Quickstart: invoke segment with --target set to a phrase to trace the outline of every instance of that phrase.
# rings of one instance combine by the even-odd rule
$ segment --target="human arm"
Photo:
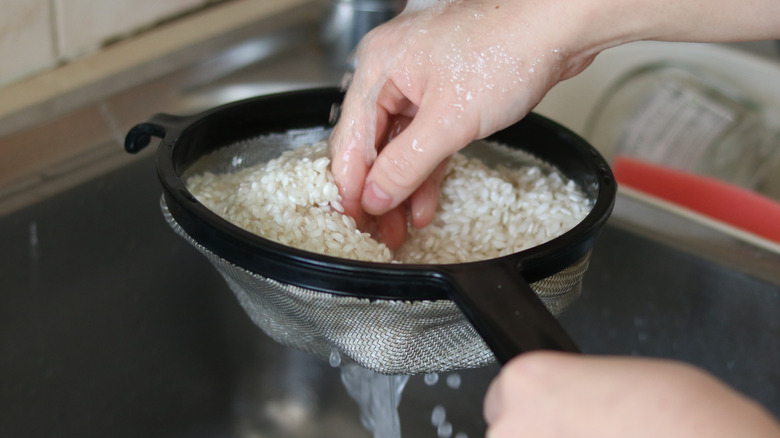
[[[384,226],[390,232],[405,227],[405,210],[408,206],[414,226],[424,226],[432,218],[444,159],[473,140],[486,136],[517,121],[530,111],[555,84],[582,71],[602,49],[640,39],[676,41],[723,41],[780,38],[780,3],[775,0],[710,0],[653,1],[645,0],[463,0],[439,3],[426,10],[405,14],[371,32],[359,46],[357,67],[331,140],[334,173],[348,214],[359,217],[363,210],[374,215],[390,214],[395,225]]]
[[[676,361],[622,357],[600,357],[548,352],[535,352],[522,355],[505,365],[490,387],[485,399],[484,412],[488,427],[487,438],[511,438],[520,436],[577,438],[582,437],[629,437],[638,438],[665,437],[669,438],[728,437],[780,438],[780,425],[764,408],[728,387],[700,369]]]

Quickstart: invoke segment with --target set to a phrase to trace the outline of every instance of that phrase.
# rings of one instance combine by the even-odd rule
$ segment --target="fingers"
[[[344,142],[345,148],[334,151],[333,162],[334,175],[341,191],[345,212],[355,218],[361,227],[365,222],[363,211],[375,216],[375,237],[393,250],[398,248],[406,238],[407,218],[404,200],[410,198],[409,206],[412,224],[416,227],[423,227],[431,222],[436,210],[440,187],[445,174],[449,155],[471,140],[465,130],[447,130],[454,135],[431,136],[425,128],[431,123],[447,126],[458,118],[449,110],[451,117],[426,116],[391,82],[387,82],[378,96],[375,110],[376,130],[372,149],[380,151],[377,160],[371,164],[370,154],[359,152],[367,143]],[[389,187],[393,197],[384,197],[383,187]],[[443,115],[446,111],[430,110],[431,114]],[[334,134],[331,141],[339,141],[338,134]],[[376,175],[373,180],[368,178],[371,173]],[[357,185],[362,191],[354,190]],[[387,164],[392,168],[388,173]],[[357,129],[352,126],[345,126],[351,129]]]
[[[411,221],[413,226],[420,228],[424,227],[430,223],[433,219],[436,211],[441,185],[446,174],[449,157],[438,165],[431,174],[411,196],[410,205]]]
[[[615,437],[657,437],[730,436],[775,437],[780,431],[776,423],[765,410],[702,370],[680,362],[657,359],[576,355],[556,352],[533,352],[521,355],[509,362],[491,384],[485,399],[483,412],[488,426],[488,438],[499,438],[520,436]]]
[[[334,128],[329,141],[331,161],[331,170],[342,197],[342,203],[345,213],[359,221],[362,215],[361,199],[363,183],[367,174],[370,163],[367,156],[367,149],[373,149],[374,129],[376,121],[376,110],[365,110],[359,102],[364,98],[356,95],[360,92],[351,90],[347,94],[338,123]],[[371,147],[366,146],[370,142]],[[359,111],[356,107],[363,109]]]
[[[386,245],[392,251],[397,250],[405,241],[407,233],[407,209],[405,204],[401,204],[383,215],[376,218],[376,233],[375,238]]]
[[[555,386],[550,386],[549,369],[559,369],[558,362],[567,358],[567,353],[540,351],[533,351],[519,356],[504,366],[499,374],[491,383],[486,394],[483,407],[483,415],[488,425],[487,436],[491,438],[506,438],[518,436],[549,436],[544,429],[539,428],[537,422],[544,424],[556,422],[548,418],[550,413],[543,407],[549,405],[545,396]]]
[[[387,91],[382,90],[387,80],[385,69],[380,68],[381,63],[376,58],[377,51],[367,49],[363,46],[377,45],[367,36],[358,47],[358,57],[363,59],[361,63],[374,67],[368,68],[358,68],[353,75],[341,106],[341,112],[329,140],[332,172],[342,198],[345,213],[360,221],[363,212],[360,202],[366,175],[376,156],[377,142],[382,142],[389,123],[389,113],[379,105],[379,94],[387,95]]]
[[[381,215],[400,204],[416,191],[445,159],[475,138],[477,132],[473,128],[474,124],[461,119],[456,111],[445,104],[436,103],[421,106],[408,127],[400,133],[382,149],[366,176],[362,199],[363,209],[370,214]],[[429,187],[422,190],[417,207],[431,205],[422,200],[431,199]]]
[[[413,226],[421,228],[429,224],[434,218],[441,184],[446,172],[448,160],[444,160],[412,195],[409,202],[401,204],[380,216],[374,217],[375,222],[374,237],[385,244],[393,251],[397,250],[406,241],[408,224],[407,210]]]
[[[370,217],[364,213],[361,203],[365,178],[372,163],[375,154],[402,132],[409,124],[416,111],[416,107],[391,82],[387,81],[376,99],[376,105],[373,114],[363,112],[359,113],[347,110],[341,117],[331,137],[332,172],[339,188],[345,213],[356,219],[359,228],[366,230],[368,227],[376,239],[384,243],[392,250],[398,249],[406,239],[407,229],[407,206],[401,204],[378,216]],[[355,108],[355,103],[351,100],[360,100],[362,91],[358,90],[345,98],[344,108]],[[371,132],[368,126],[361,125],[375,123],[374,138],[361,134]],[[420,207],[427,217],[430,205],[429,201],[421,203],[425,208]],[[438,187],[438,183],[432,183],[431,187]],[[432,196],[428,194],[424,199],[428,199]]]
[[[502,394],[503,386],[500,381],[501,375],[499,374],[489,385],[483,404],[483,417],[488,425],[495,424],[499,415],[503,409],[503,401],[504,395]]]
[[[330,137],[331,170],[341,195],[345,213],[358,220],[362,214],[361,198],[367,173],[379,150],[405,128],[416,112],[416,107],[395,85],[376,69],[357,70],[341,107],[342,111]]]

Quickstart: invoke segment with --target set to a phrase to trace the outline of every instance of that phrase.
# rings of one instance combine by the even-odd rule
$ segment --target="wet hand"
[[[413,226],[422,227],[432,220],[447,158],[473,140],[484,137],[515,122],[525,116],[554,84],[581,71],[592,59],[559,16],[550,15],[557,2],[473,0],[441,2],[426,10],[405,13],[369,33],[357,48],[357,66],[330,141],[333,172],[347,213],[360,221],[367,215],[375,217],[379,238],[393,248],[404,241],[408,216]]]

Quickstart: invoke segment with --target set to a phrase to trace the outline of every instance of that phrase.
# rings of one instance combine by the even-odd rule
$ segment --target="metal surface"
[[[93,133],[96,155],[6,193],[0,233],[0,436],[121,437],[249,437],[369,437],[360,425],[358,410],[339,382],[338,372],[326,364],[278,346],[254,327],[222,280],[205,259],[169,229],[158,209],[160,191],[150,154],[127,161],[107,126]],[[581,299],[562,315],[562,322],[585,352],[670,357],[702,366],[780,415],[780,255],[621,194],[613,218],[594,249]],[[195,110],[248,94],[336,81],[341,73],[327,70],[315,40],[300,36],[317,34],[317,23],[303,12],[299,21],[290,17],[283,30],[245,42],[283,41],[286,45],[257,62],[244,59],[233,72],[217,57],[95,103],[109,105],[120,132],[154,112]],[[459,373],[463,383],[457,391],[444,384],[445,374],[431,387],[415,376],[404,393],[400,407],[404,437],[436,436],[430,418],[434,405],[445,404],[454,429],[474,437],[482,435],[481,402],[495,367]],[[61,123],[79,133],[84,108],[58,117],[37,129],[36,142],[56,138]]]
[[[249,320],[221,278],[199,254],[171,232],[160,215],[157,203],[159,191],[150,157],[121,168],[40,203],[0,219],[2,302],[0,319],[0,436],[248,436],[247,429],[278,430],[284,427],[286,409],[301,410],[303,429],[284,436],[362,436],[357,409],[341,387],[337,372],[324,363],[280,347],[263,335]],[[780,286],[673,248],[616,225],[608,226],[595,248],[581,299],[563,314],[562,321],[583,350],[590,353],[633,354],[676,358],[699,364],[780,414],[780,370]],[[463,387],[456,393],[441,383],[430,389],[417,377],[409,384],[401,405],[405,437],[428,436],[434,433],[427,418],[436,403],[456,403],[447,410],[461,428],[480,436],[482,394],[495,371],[494,367],[462,373]]]
[[[204,47],[192,47],[193,53],[175,54],[169,62],[184,59],[179,68],[162,75],[154,73],[161,68],[156,65],[143,66],[84,90],[77,96],[67,95],[0,120],[0,150],[23,150],[34,144],[57,145],[57,151],[76,151],[66,158],[50,164],[49,156],[37,157],[43,163],[37,172],[9,181],[0,174],[0,215],[38,201],[133,160],[120,146],[128,130],[135,124],[158,112],[181,114],[193,113],[234,100],[264,94],[294,89],[337,84],[344,72],[330,67],[320,46],[320,23],[324,5],[315,0],[312,5],[295,8],[247,29],[239,29]],[[121,88],[127,77],[150,77],[140,84]],[[8,126],[21,126],[10,132],[3,130]],[[95,96],[85,104],[85,96]]]
[[[337,68],[354,70],[355,65],[352,53],[363,36],[376,26],[392,18],[399,13],[403,5],[401,0],[330,0],[330,7],[326,14],[322,28],[322,40],[331,65]]]

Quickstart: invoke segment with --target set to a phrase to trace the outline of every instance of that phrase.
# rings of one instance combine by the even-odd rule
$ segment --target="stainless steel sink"
[[[360,424],[358,409],[340,383],[338,369],[272,342],[252,325],[221,278],[197,252],[170,231],[158,211],[159,189],[151,153],[127,161],[109,128],[93,136],[97,153],[64,170],[6,194],[5,201],[12,202],[0,219],[0,436],[126,437],[369,437]],[[582,298],[562,316],[562,322],[586,353],[671,357],[699,365],[780,414],[780,255],[620,194],[615,214],[595,247]],[[285,25],[267,34],[261,32],[182,70],[93,103],[110,107],[120,131],[158,111],[189,113],[241,97],[285,89],[337,83],[342,73],[330,69],[317,43],[319,15],[308,10],[287,15]],[[482,437],[481,398],[497,367],[456,372],[462,383],[456,390],[446,384],[447,374],[431,387],[421,375],[413,377],[404,393],[400,409],[404,437],[437,436],[430,418],[434,406],[444,405],[454,431]],[[57,132],[46,130],[65,119],[78,129],[79,108],[38,129],[38,138],[52,138]],[[32,189],[37,195],[19,202]]]

